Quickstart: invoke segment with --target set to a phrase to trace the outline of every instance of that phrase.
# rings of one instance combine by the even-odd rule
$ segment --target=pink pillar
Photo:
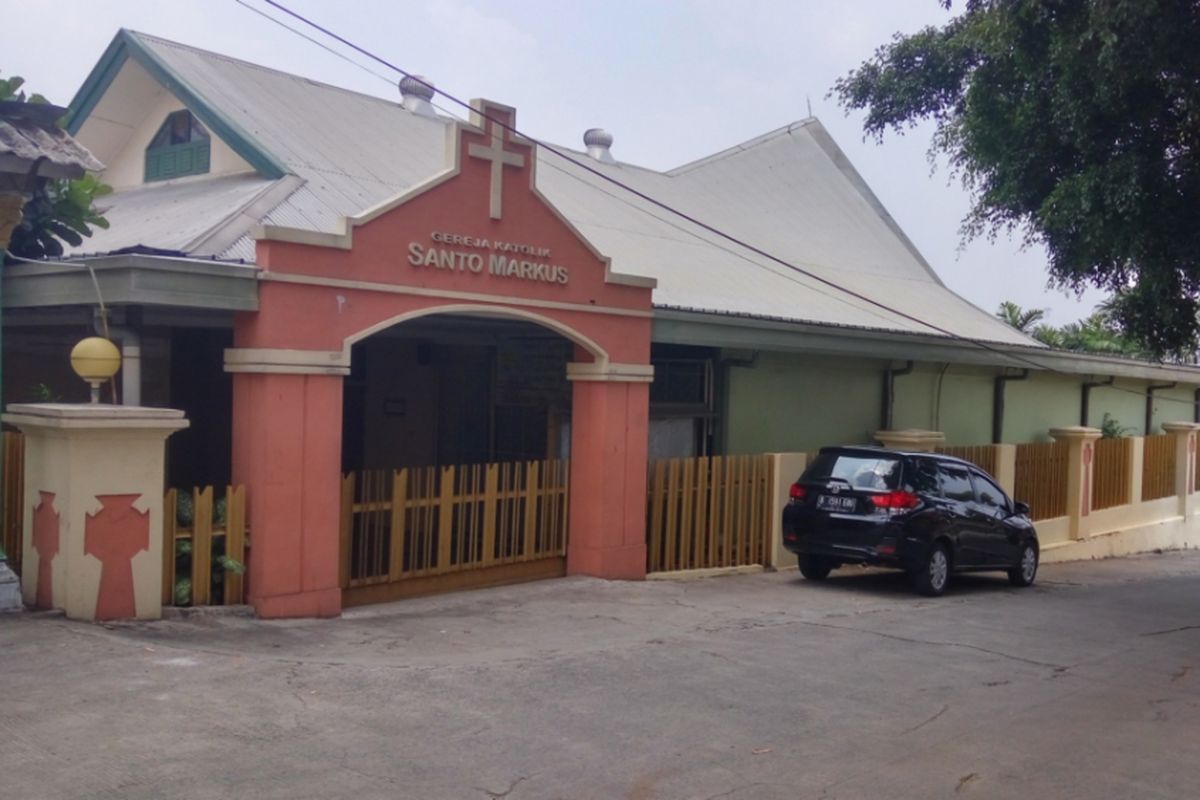
[[[234,374],[233,479],[247,488],[247,512],[251,547],[248,557],[248,598],[260,617],[331,617],[341,612],[341,590],[339,584],[339,528],[342,409],[342,379],[340,375],[239,372]]]
[[[646,489],[648,430],[649,382],[610,379],[574,379],[573,396],[570,504],[570,526],[566,572],[613,579],[644,579],[646,572]]]

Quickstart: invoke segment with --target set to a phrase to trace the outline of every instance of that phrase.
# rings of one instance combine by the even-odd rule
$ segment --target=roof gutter
[[[1143,435],[1147,436],[1151,435],[1151,431],[1153,411],[1154,395],[1157,390],[1170,389],[1176,387],[1178,382],[1170,382],[1172,383],[1152,384],[1146,387],[1145,412],[1145,422],[1143,431]]]
[[[981,342],[923,333],[840,325],[681,308],[677,306],[656,305],[653,311],[653,338],[656,342],[824,355],[903,360],[911,359],[921,362],[987,366],[1017,369],[1039,369],[1082,376],[1112,375],[1118,378],[1148,380],[1173,380],[1192,385],[1200,384],[1200,366],[1160,364],[1104,355],[1055,350],[1037,345],[1025,346],[999,342]]]
[[[1030,369],[1023,369],[1018,375],[1010,375],[1002,374],[994,377],[992,443],[997,444],[1002,443],[1006,387],[1007,382],[1026,380],[1030,374]]]
[[[912,360],[908,360],[903,368],[895,368],[890,365],[884,370],[883,379],[881,422],[881,430],[892,430],[894,421],[895,381],[895,377],[911,374],[916,363]]]
[[[1099,387],[1112,386],[1115,382],[1115,376],[1110,376],[1107,380],[1094,382],[1084,382],[1081,386],[1081,400],[1080,425],[1085,427],[1089,425],[1090,397],[1091,389]]]

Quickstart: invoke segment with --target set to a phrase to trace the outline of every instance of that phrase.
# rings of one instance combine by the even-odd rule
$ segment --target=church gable
[[[280,178],[286,173],[283,167],[172,70],[133,32],[121,30],[73,100],[66,119],[68,131],[96,153],[107,166],[101,178],[118,190],[155,182],[196,175],[221,176],[256,172],[266,178]]]
[[[515,134],[515,110],[489,101],[476,101],[472,125],[459,124],[449,129],[446,170],[423,184],[346,222],[342,235],[317,235],[301,230],[266,228],[260,238],[258,262],[273,272],[299,272],[339,279],[412,286],[425,290],[589,304],[604,307],[649,308],[652,279],[612,274],[609,262],[536,190],[536,147]],[[329,258],[324,246],[350,251],[342,258]]]

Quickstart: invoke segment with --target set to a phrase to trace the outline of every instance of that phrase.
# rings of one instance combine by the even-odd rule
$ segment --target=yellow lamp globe
[[[71,352],[70,359],[73,370],[83,379],[91,385],[93,403],[99,403],[99,386],[118,372],[121,364],[121,357],[118,348],[110,341],[101,337],[88,337],[77,343]]]

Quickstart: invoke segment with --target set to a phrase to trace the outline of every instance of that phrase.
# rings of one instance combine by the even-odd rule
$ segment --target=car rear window
[[[826,482],[832,479],[844,481],[854,488],[873,490],[892,490],[898,488],[900,482],[901,464],[899,459],[892,457],[850,453],[823,452],[818,455],[805,471],[801,479],[805,482]]]

